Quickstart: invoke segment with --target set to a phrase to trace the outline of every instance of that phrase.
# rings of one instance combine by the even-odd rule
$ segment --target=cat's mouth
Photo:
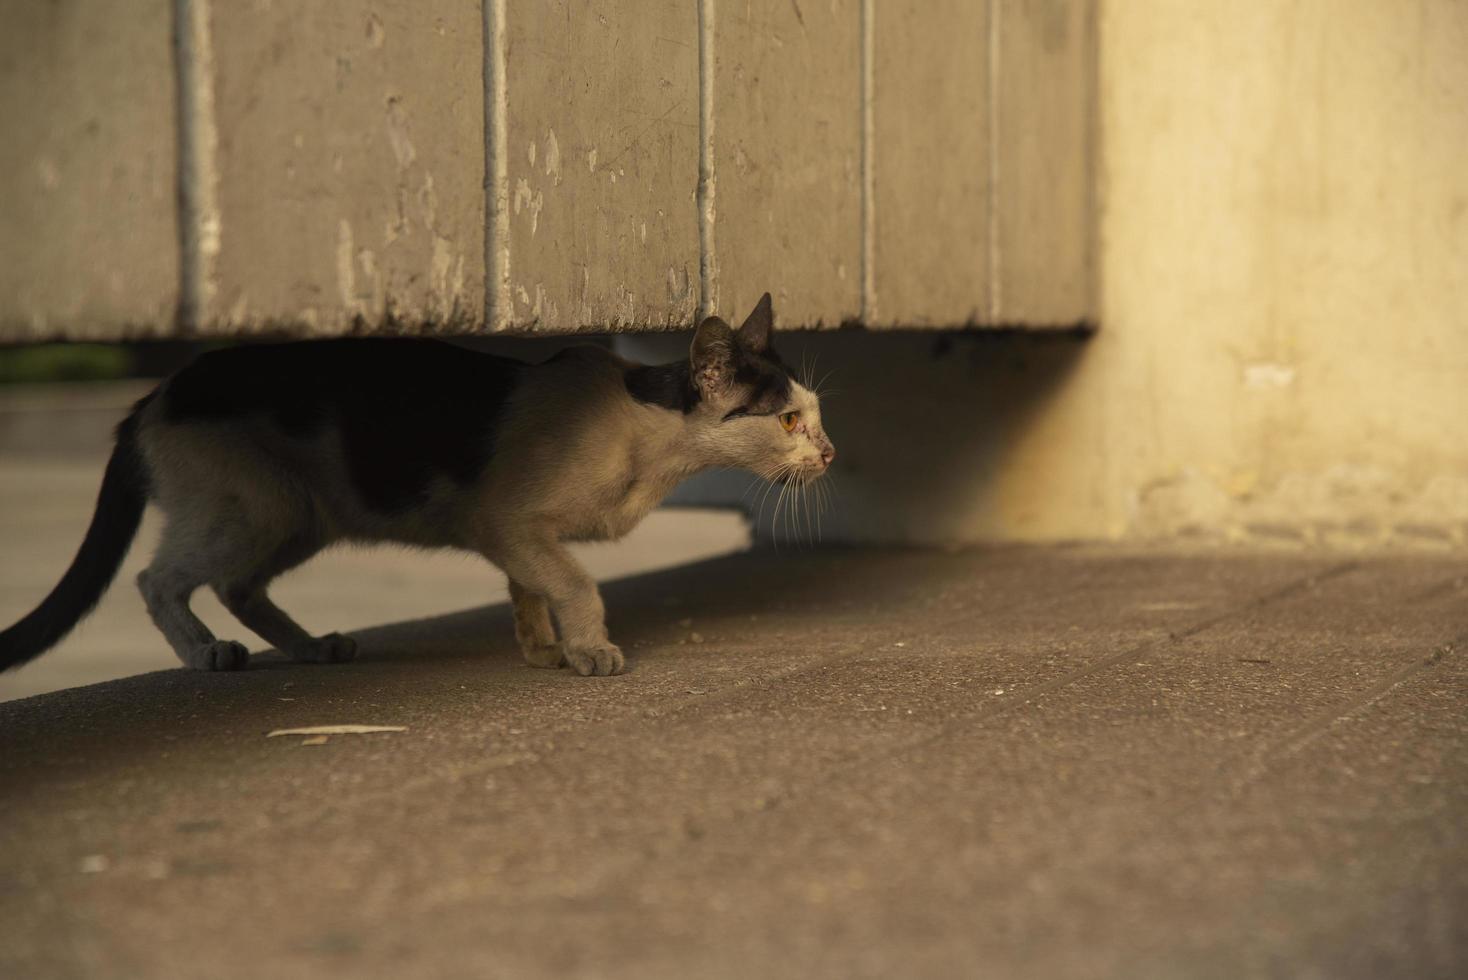
[[[767,476],[771,482],[788,486],[800,486],[812,483],[824,476],[829,466],[823,463],[817,463],[811,465],[794,468],[787,468]]]

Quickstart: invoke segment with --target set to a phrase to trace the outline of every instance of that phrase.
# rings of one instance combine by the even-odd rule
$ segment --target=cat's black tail
[[[93,519],[74,560],[58,584],[34,611],[0,634],[0,671],[31,661],[59,642],[98,602],[114,578],[139,527],[148,497],[148,474],[136,442],[137,415],[152,396],[148,397],[118,426],[116,444],[105,471]]]

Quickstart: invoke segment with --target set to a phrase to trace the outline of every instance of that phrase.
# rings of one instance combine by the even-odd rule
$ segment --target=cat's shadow
[[[946,555],[913,548],[862,549],[866,555],[879,550],[889,554],[884,564],[848,560],[853,549],[830,547],[780,552],[772,562],[772,551],[762,548],[617,580],[602,586],[612,638],[636,658],[638,648],[655,647],[687,635],[693,628],[743,632],[762,616],[794,622],[839,614],[844,610],[884,608],[922,599],[925,593],[903,570],[909,562],[929,567],[956,559],[955,552]],[[407,664],[421,667],[436,663],[473,661],[491,667],[518,667],[524,664],[514,636],[512,607],[506,602],[451,613],[349,631],[360,647],[356,665]],[[252,655],[250,670],[329,672],[347,665],[296,664],[275,650]]]
[[[948,555],[894,548],[883,562],[852,561],[844,548],[780,554],[756,550],[607,583],[603,588],[612,636],[629,655],[629,677],[585,679],[568,672],[527,666],[515,641],[511,606],[500,604],[348,632],[359,641],[359,658],[343,664],[296,664],[272,649],[253,655],[248,670],[215,672],[173,668],[0,704],[0,743],[7,747],[0,777],[5,792],[13,793],[64,778],[100,777],[140,760],[178,752],[206,757],[277,727],[344,722],[396,724],[408,714],[433,714],[441,698],[484,697],[489,712],[499,694],[510,701],[560,686],[569,705],[580,699],[636,698],[642,666],[666,659],[651,686],[683,686],[668,670],[702,670],[724,641],[738,641],[746,651],[761,635],[770,637],[768,656],[778,661],[784,651],[782,636],[834,620],[886,615],[926,596],[923,578],[909,566],[943,564]],[[700,630],[708,642],[691,639]]]
[[[457,612],[348,631],[358,644],[357,664],[409,661],[420,663],[468,658],[507,663],[519,660],[521,656],[514,638],[512,610],[508,603],[500,603]],[[278,650],[268,649],[252,655],[249,670],[291,671],[336,668],[344,665],[297,664]]]

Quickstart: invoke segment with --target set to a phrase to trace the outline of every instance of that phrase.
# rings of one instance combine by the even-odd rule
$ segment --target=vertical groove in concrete
[[[1100,63],[1100,4],[1095,2],[1087,8],[1086,34],[1087,62],[1085,73],[1086,156],[1085,174],[1086,254],[1086,306],[1091,326],[1099,326],[1102,312],[1099,279],[1100,257],[1100,189],[1102,177],[1100,170],[1100,128],[1101,124],[1100,101],[1101,82]]]
[[[715,0],[699,0],[698,14],[699,38],[699,155],[696,203],[698,212],[700,255],[700,289],[698,321],[718,310],[718,282],[715,249],[715,200],[716,180],[714,156],[714,84],[715,72],[714,49]]]
[[[195,329],[209,314],[216,287],[216,264],[220,249],[221,223],[217,197],[217,133],[214,99],[214,71],[209,0],[174,0],[174,49],[177,90],[178,218],[180,269],[178,327],[185,331]]]
[[[863,0],[860,11],[861,67],[861,135],[860,162],[861,174],[860,317],[863,324],[871,325],[876,318],[874,196],[875,190],[874,156],[875,36],[875,0]]]
[[[992,325],[1000,322],[1002,309],[1000,223],[1000,139],[1001,15],[1003,0],[990,0],[988,31],[989,61],[989,100],[988,169],[989,173],[987,219],[988,247],[988,320]]]
[[[508,211],[509,207],[507,154],[508,114],[506,79],[506,0],[483,0],[484,96],[485,130],[485,328],[491,331],[508,328],[511,318],[510,291],[510,265]]]

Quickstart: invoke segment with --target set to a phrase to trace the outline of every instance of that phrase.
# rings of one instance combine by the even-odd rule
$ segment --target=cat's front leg
[[[584,676],[603,676],[621,673],[626,665],[621,650],[609,640],[605,624],[605,609],[596,584],[559,540],[547,533],[522,533],[501,541],[486,553],[507,573],[511,581],[526,592],[547,598],[560,628],[562,653],[567,666]]]
[[[525,659],[529,665],[542,668],[556,669],[563,665],[564,660],[562,647],[558,644],[547,599],[543,596],[530,592],[512,578],[509,582],[509,592],[512,599],[515,631]]]

